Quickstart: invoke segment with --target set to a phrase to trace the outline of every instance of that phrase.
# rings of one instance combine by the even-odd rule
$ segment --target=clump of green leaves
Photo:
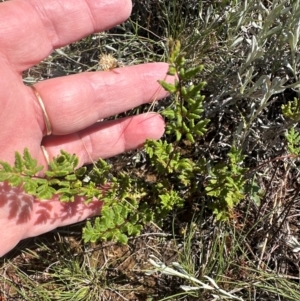
[[[292,125],[295,124],[300,121],[300,103],[298,98],[294,98],[293,101],[290,101],[286,104],[282,105],[282,112],[284,117],[291,123],[285,135],[285,136],[287,140],[287,149],[290,154],[295,156],[299,156],[300,152],[300,136],[299,132],[295,130],[295,126]]]
[[[167,118],[167,124],[166,133],[171,136],[175,136],[175,142],[169,143],[165,141],[148,141],[145,148],[157,173],[161,176],[160,186],[158,190],[158,197],[167,201],[167,203],[173,206],[182,206],[195,192],[199,195],[199,188],[200,184],[196,179],[206,176],[209,180],[201,184],[205,187],[206,199],[214,198],[210,206],[217,219],[222,220],[228,219],[233,208],[237,204],[244,198],[244,190],[246,185],[245,174],[248,170],[242,167],[244,157],[239,149],[232,147],[228,154],[228,162],[222,162],[215,164],[206,162],[204,158],[198,158],[196,162],[181,155],[181,148],[175,146],[186,140],[192,144],[206,133],[206,127],[209,122],[204,116],[204,111],[203,107],[204,97],[201,92],[206,83],[198,80],[197,84],[192,83],[199,75],[204,66],[198,66],[187,69],[184,54],[180,50],[180,43],[172,41],[172,49],[168,74],[177,76],[174,85],[161,80],[160,83],[165,90],[175,95],[175,99],[172,105],[161,113]],[[174,186],[178,182],[183,191],[187,191],[190,193],[181,193],[176,189],[176,197],[173,196]]]
[[[94,242],[98,240],[112,240],[127,244],[128,236],[135,236],[139,234],[143,227],[143,225],[153,220],[153,213],[150,207],[145,206],[141,201],[146,194],[143,190],[142,183],[136,179],[131,178],[127,173],[121,173],[116,177],[112,177],[109,181],[107,189],[102,196],[103,206],[101,210],[101,216],[97,217],[93,223],[89,221],[83,231],[83,237],[86,242]]]
[[[10,185],[15,187],[19,186],[23,188],[25,192],[40,199],[50,199],[57,194],[61,202],[70,202],[74,201],[75,196],[81,196],[85,198],[85,202],[88,203],[93,200],[103,201],[103,205],[100,217],[96,218],[94,225],[88,222],[83,234],[84,240],[93,242],[99,239],[108,240],[113,240],[126,243],[129,235],[136,235],[140,233],[143,224],[152,220],[153,215],[148,207],[140,210],[139,201],[144,194],[142,188],[136,189],[132,182],[134,181],[127,174],[121,173],[118,178],[110,176],[111,166],[103,160],[99,159],[98,162],[95,162],[92,169],[85,167],[77,168],[78,164],[78,159],[75,154],[70,154],[62,150],[59,155],[52,160],[49,164],[48,170],[44,171],[44,167],[37,164],[37,160],[33,159],[28,150],[29,149],[25,149],[22,156],[19,152],[15,152],[15,161],[13,166],[6,162],[0,161],[0,182],[7,181]]]
[[[286,134],[287,144],[288,152],[293,155],[295,156],[299,156],[300,152],[300,133],[295,131],[294,127],[293,127],[289,129]]]
[[[197,186],[196,181],[197,175],[204,170],[205,161],[199,160],[197,165],[190,159],[183,156],[177,147],[184,139],[192,143],[206,132],[206,126],[209,121],[203,117],[203,104],[204,98],[200,93],[206,82],[193,83],[193,79],[201,72],[202,66],[187,68],[185,62],[184,56],[180,51],[180,43],[176,40],[172,45],[168,75],[175,75],[177,79],[174,84],[159,81],[163,88],[175,96],[175,99],[172,106],[164,110],[161,114],[167,118],[167,126],[166,133],[168,137],[172,136],[176,137],[176,141],[172,143],[162,140],[157,141],[149,140],[145,143],[145,151],[148,156],[150,167],[150,172],[155,175],[156,179],[155,183],[148,183],[144,178],[134,178],[125,173],[110,180],[111,186],[103,199],[104,203],[101,217],[97,218],[94,224],[88,223],[84,231],[84,236],[87,241],[94,241],[100,238],[109,240],[114,239],[125,243],[130,235],[135,235],[139,233],[145,223],[153,221],[160,224],[171,210],[182,207],[187,199],[193,192]],[[123,177],[122,181],[119,176]]]
[[[22,186],[25,192],[35,196],[40,199],[50,199],[56,194],[62,202],[72,202],[76,196],[82,196],[88,202],[96,199],[103,202],[101,213],[93,222],[89,221],[83,231],[83,237],[86,242],[94,242],[98,240],[111,240],[126,243],[129,236],[138,235],[145,224],[153,221],[160,224],[169,212],[175,208],[180,208],[195,195],[199,195],[199,186],[205,187],[201,193],[207,198],[214,198],[212,208],[218,219],[226,219],[230,211],[243,197],[243,191],[245,183],[244,177],[245,169],[241,167],[244,158],[239,150],[234,148],[228,153],[229,162],[225,162],[214,165],[210,164],[210,169],[204,158],[193,159],[182,154],[181,145],[192,145],[206,133],[209,120],[204,117],[204,110],[203,106],[204,98],[200,93],[206,83],[198,79],[203,66],[187,67],[184,55],[180,49],[180,43],[171,41],[171,53],[168,74],[176,77],[175,83],[171,84],[161,80],[160,85],[174,96],[173,104],[162,112],[167,121],[167,139],[158,141],[148,140],[145,145],[145,151],[148,156],[149,166],[149,172],[155,175],[154,183],[147,182],[145,177],[131,175],[123,171],[114,176],[111,165],[100,159],[91,166],[78,168],[78,159],[74,154],[70,154],[62,150],[60,154],[49,163],[48,171],[43,169],[25,148],[23,155],[16,152],[14,166],[0,160],[0,181],[6,181],[13,186]],[[200,177],[209,179],[204,183],[199,182]]]
[[[215,165],[211,171],[209,177],[208,183],[205,189],[208,196],[212,196],[213,198],[212,208],[218,220],[222,220],[227,219],[234,206],[238,204],[244,197],[244,193],[246,184],[246,181],[244,176],[248,169],[242,167],[244,156],[242,155],[240,150],[238,150],[233,146],[228,154],[228,162],[223,162]],[[225,207],[228,210],[224,210]]]
[[[300,103],[298,98],[294,98],[294,100],[292,101],[290,101],[286,104],[282,105],[282,110],[284,117],[294,122],[298,122],[300,119]]]
[[[177,143],[183,136],[193,144],[195,141],[195,136],[202,136],[206,131],[206,126],[210,120],[203,118],[203,102],[205,97],[201,95],[201,91],[206,83],[202,81],[196,84],[191,81],[203,70],[203,65],[193,67],[187,69],[185,65],[185,59],[183,53],[180,53],[180,41],[170,41],[172,49],[170,59],[170,64],[168,72],[169,75],[176,75],[177,79],[173,85],[164,81],[159,81],[163,88],[167,91],[175,95],[175,100],[173,105],[163,111],[162,115],[168,118],[168,123],[166,129],[166,134],[175,134]]]
[[[62,150],[58,156],[49,163],[49,169],[45,171],[43,176],[39,176],[45,167],[38,165],[36,160],[31,156],[27,148],[26,148],[22,155],[18,152],[15,153],[15,160],[14,165],[11,165],[6,162],[0,161],[1,168],[0,171],[0,182],[6,181],[13,186],[22,186],[25,192],[40,199],[51,199],[54,195],[58,195],[61,201],[74,201],[74,195],[84,196],[87,202],[91,201],[94,197],[100,197],[100,192],[95,183],[91,182],[87,183],[81,180],[86,171],[86,167],[77,168],[78,162],[78,158],[74,155],[68,153]]]

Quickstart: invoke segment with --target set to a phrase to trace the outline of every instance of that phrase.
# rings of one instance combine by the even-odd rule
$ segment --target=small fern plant
[[[282,111],[285,118],[290,120],[293,122],[298,122],[300,119],[300,101],[298,98],[294,98],[293,101],[290,101],[286,104],[282,105]]]
[[[228,161],[217,164],[212,168],[209,174],[209,179],[205,189],[207,196],[213,197],[213,201],[211,205],[212,210],[218,220],[226,220],[230,215],[235,205],[237,205],[244,197],[245,190],[246,186],[246,182],[245,175],[248,170],[247,168],[242,167],[244,158],[244,155],[242,155],[240,150],[233,146],[228,154]]]
[[[94,242],[98,240],[110,240],[127,243],[129,237],[138,235],[146,223],[153,222],[160,225],[171,210],[183,207],[186,203],[199,197],[214,198],[212,209],[218,219],[228,218],[228,212],[243,198],[243,188],[245,183],[243,176],[245,170],[241,166],[243,158],[242,154],[234,148],[228,154],[230,164],[216,164],[209,169],[205,158],[193,158],[182,153],[183,145],[192,145],[206,133],[209,120],[204,117],[204,110],[203,106],[204,96],[200,93],[206,83],[198,79],[203,66],[187,67],[186,61],[180,49],[180,43],[176,40],[172,45],[170,56],[168,74],[176,76],[175,84],[171,84],[164,81],[160,81],[161,86],[173,95],[174,102],[161,113],[167,121],[166,134],[164,139],[156,141],[147,140],[144,149],[149,163],[147,172],[155,176],[155,182],[148,181],[146,177],[123,172],[114,175],[114,170],[108,163],[100,159],[91,166],[78,168],[78,159],[74,154],[70,154],[62,150],[59,155],[50,162],[48,170],[44,170],[30,154],[27,148],[22,154],[15,152],[15,161],[13,165],[0,161],[0,182],[5,181],[13,186],[22,186],[25,192],[40,199],[50,199],[56,194],[62,202],[73,202],[76,195],[84,197],[86,203],[96,200],[103,201],[101,215],[88,222],[83,230],[83,237],[85,242]],[[208,178],[207,182],[200,182],[198,178]]]
[[[78,195],[85,197],[87,203],[91,201],[94,198],[100,197],[101,193],[96,184],[93,182],[86,183],[82,178],[86,171],[86,167],[77,168],[78,162],[78,158],[62,150],[58,156],[49,163],[49,169],[45,172],[43,166],[38,165],[36,160],[31,156],[27,148],[25,148],[22,156],[19,152],[15,152],[15,160],[14,165],[11,165],[6,162],[0,161],[0,182],[6,181],[12,186],[19,186],[21,185],[25,192],[40,199],[50,199],[57,194],[62,202],[74,201],[74,196]],[[40,172],[44,172],[44,176],[39,176]]]
[[[300,118],[300,102],[298,98],[294,98],[293,101],[290,101],[286,104],[282,105],[282,112],[284,117],[289,121],[290,125],[285,135],[287,142],[287,149],[289,154],[297,158],[300,154],[300,132],[295,130],[295,125],[299,122]]]
[[[249,169],[243,167],[244,156],[242,155],[241,151],[233,146],[227,155],[229,161],[215,164],[206,162],[205,158],[197,158],[193,161],[188,156],[184,157],[181,150],[186,144],[186,140],[192,145],[206,134],[209,119],[205,118],[203,105],[204,101],[204,96],[200,93],[206,83],[200,80],[195,84],[195,78],[198,78],[204,66],[199,66],[187,68],[184,56],[180,50],[180,45],[179,41],[174,41],[172,49],[170,59],[169,75],[175,75],[177,79],[174,84],[167,83],[161,80],[160,83],[164,89],[174,95],[175,99],[172,105],[163,111],[162,115],[166,117],[167,121],[166,134],[175,137],[175,142],[160,141],[147,141],[145,149],[150,158],[150,162],[155,167],[155,172],[159,175],[160,183],[156,184],[157,190],[155,195],[172,207],[182,207],[186,202],[191,203],[196,198],[200,196],[201,186],[205,187],[204,188],[201,196],[207,200],[207,207],[210,207],[218,220],[225,220],[229,218],[234,207],[243,199],[246,185],[245,175]],[[207,177],[206,181],[201,183],[198,179]]]
[[[206,127],[209,121],[209,120],[203,117],[203,102],[205,97],[201,95],[201,91],[206,84],[203,80],[195,84],[191,81],[203,70],[203,65],[202,65],[186,69],[184,55],[180,51],[181,49],[179,41],[171,42],[169,43],[173,44],[170,57],[168,75],[176,75],[177,79],[173,85],[164,81],[159,81],[163,88],[170,93],[175,95],[175,100],[173,105],[163,111],[162,115],[168,119],[166,130],[166,134],[175,134],[177,143],[184,137],[192,143],[196,142],[194,138],[204,135],[206,131]]]

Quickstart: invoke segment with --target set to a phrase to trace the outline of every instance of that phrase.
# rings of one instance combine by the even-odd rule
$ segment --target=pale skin
[[[80,165],[88,164],[100,157],[107,158],[141,146],[147,138],[156,139],[160,138],[164,131],[164,121],[159,115],[150,113],[109,122],[95,123],[99,120],[127,110],[147,102],[165,97],[167,93],[158,87],[157,79],[165,79],[168,66],[162,62],[121,68],[116,71],[82,73],[75,75],[43,81],[34,85],[42,98],[52,126],[53,134],[47,137],[44,117],[33,90],[23,84],[21,72],[37,64],[55,49],[76,41],[90,34],[108,29],[126,20],[131,13],[131,0],[14,0],[0,4],[0,118],[1,122],[0,143],[0,160],[13,163],[15,151],[23,152],[24,148],[28,148],[32,156],[38,160],[41,165],[48,166],[40,146],[44,145],[51,159],[60,153],[61,148],[80,157]],[[79,197],[74,203],[61,204],[57,199],[47,200],[37,200],[23,192],[21,188],[13,188],[4,183],[0,185],[0,257],[16,246],[20,240],[42,234],[58,227],[81,221],[100,212],[101,202],[96,201],[86,206]]]

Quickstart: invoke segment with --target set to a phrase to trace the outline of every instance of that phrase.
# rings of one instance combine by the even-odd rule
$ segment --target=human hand
[[[146,64],[122,68],[115,71],[82,73],[75,75],[47,80],[36,84],[35,88],[42,100],[50,122],[52,134],[47,136],[46,119],[33,89],[24,85],[22,79],[22,72],[36,64],[49,55],[53,50],[80,39],[92,33],[102,31],[121,23],[129,16],[131,9],[131,0],[76,0],[14,0],[0,4],[0,110],[1,124],[0,147],[0,160],[13,163],[15,150],[22,153],[26,146],[41,165],[48,166],[40,146],[43,145],[51,158],[57,156],[62,149],[79,157],[80,165],[91,163],[91,160],[110,157],[125,151],[139,147],[147,138],[159,139],[164,130],[164,122],[158,114],[145,114],[113,121],[95,123],[99,120],[111,116],[152,100],[154,96],[161,98],[166,96],[166,92],[159,88],[158,79],[164,79],[168,66],[163,63]],[[3,182],[0,186],[0,257],[12,249],[20,240],[41,234],[61,226],[77,222],[99,213],[101,202],[96,201],[86,206],[78,196],[73,203],[60,203],[57,198],[50,200],[37,200],[23,192],[21,188],[13,188]]]

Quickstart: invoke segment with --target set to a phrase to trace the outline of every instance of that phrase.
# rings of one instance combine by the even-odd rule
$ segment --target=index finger
[[[38,63],[47,56],[55,49],[61,47],[78,40],[92,33],[102,31],[112,27],[124,21],[129,17],[131,10],[131,0],[112,0],[108,1],[100,0],[15,0],[6,2],[0,4],[0,55],[15,67],[16,71],[20,72],[25,70]]]

